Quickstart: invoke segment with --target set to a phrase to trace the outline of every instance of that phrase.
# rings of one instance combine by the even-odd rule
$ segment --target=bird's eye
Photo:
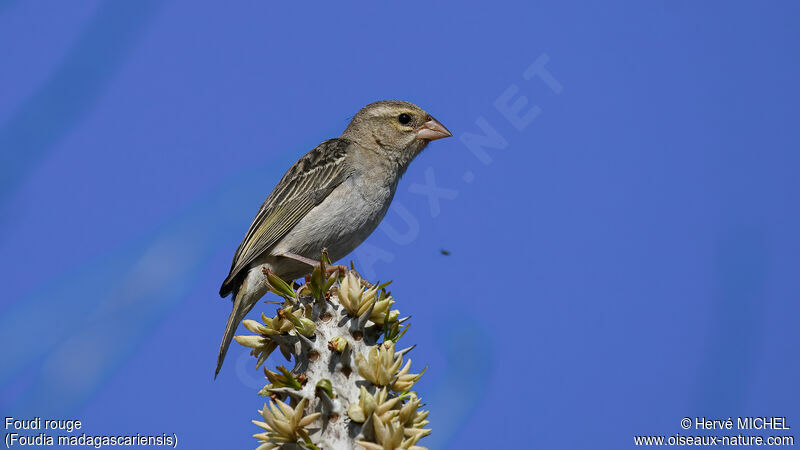
[[[403,113],[398,116],[398,122],[403,125],[404,125],[408,124],[411,120],[411,115],[410,115],[406,113]]]

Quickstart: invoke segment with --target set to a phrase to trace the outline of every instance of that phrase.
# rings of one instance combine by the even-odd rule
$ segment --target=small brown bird
[[[429,114],[414,104],[402,101],[379,101],[366,106],[357,113],[340,137],[325,141],[302,157],[286,173],[261,206],[234,256],[230,272],[220,288],[220,295],[224,297],[233,292],[233,309],[229,317],[219,352],[215,378],[219,372],[237,326],[267,290],[263,270],[267,269],[288,282],[309,273],[314,268],[307,262],[318,259],[323,248],[327,248],[331,260],[336,261],[351,252],[373,232],[388,210],[399,180],[412,160],[433,140],[453,136],[446,128]]]

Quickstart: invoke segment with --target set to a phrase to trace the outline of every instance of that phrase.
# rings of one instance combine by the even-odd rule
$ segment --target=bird
[[[431,141],[453,136],[449,130],[426,111],[408,101],[384,100],[368,104],[357,112],[339,137],[324,141],[299,159],[283,176],[260,207],[235,253],[229,273],[222,284],[219,293],[222,298],[232,294],[233,307],[227,321],[218,355],[215,378],[219,373],[237,327],[268,289],[265,280],[267,270],[289,282],[310,273],[313,269],[311,262],[317,260],[324,248],[332,261],[343,258],[364,241],[377,227],[385,215],[395,194],[399,181],[411,162]]]

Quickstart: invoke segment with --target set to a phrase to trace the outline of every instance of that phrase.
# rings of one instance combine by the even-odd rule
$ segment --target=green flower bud
[[[283,280],[275,274],[269,270],[265,270],[264,272],[267,278],[267,287],[278,295],[287,299],[295,299],[296,295],[293,289]]]
[[[341,336],[337,336],[330,340],[329,343],[328,348],[333,351],[340,353],[344,351],[347,345],[347,340]]]
[[[325,392],[328,397],[332,399],[334,396],[331,380],[327,379],[321,379],[316,385],[315,390]]]

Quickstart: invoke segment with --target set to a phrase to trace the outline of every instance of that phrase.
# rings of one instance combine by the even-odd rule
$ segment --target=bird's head
[[[430,141],[452,136],[452,133],[428,113],[414,104],[404,101],[386,100],[369,104],[360,110],[354,117],[342,136],[355,142],[365,148],[375,151],[393,159],[397,158],[409,161],[421,151]]]

